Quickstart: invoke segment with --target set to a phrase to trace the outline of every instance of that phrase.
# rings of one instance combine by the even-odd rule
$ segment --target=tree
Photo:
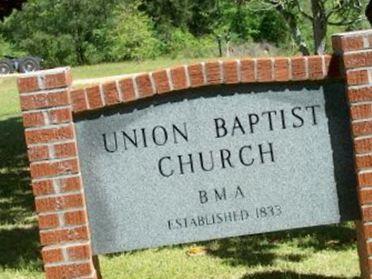
[[[91,61],[92,57],[102,55],[105,44],[103,33],[107,20],[112,14],[113,8],[119,0],[29,0],[23,7],[22,11],[15,11],[8,17],[4,21],[0,27],[1,32],[9,42],[31,54],[40,56],[47,60],[47,64],[51,66],[66,64],[84,64],[97,61]]]
[[[136,0],[131,3],[125,2],[127,3],[122,4],[115,8],[114,15],[111,22],[108,34],[111,47],[111,56],[115,58],[115,60],[134,60],[153,59],[160,54],[160,42],[155,38],[154,33],[153,24],[149,17],[145,13],[138,10],[140,2]]]
[[[327,30],[329,26],[348,26],[348,28],[357,24],[362,20],[362,5],[361,0],[311,0],[309,5],[306,1],[294,0],[265,0],[259,1],[261,4],[261,9],[267,9],[272,8],[279,12],[287,22],[293,38],[300,50],[304,55],[308,55],[310,52],[300,28],[300,22],[310,22],[312,27],[314,50],[314,54],[321,54],[325,52]],[[252,0],[251,3],[255,2],[257,6],[257,1]]]

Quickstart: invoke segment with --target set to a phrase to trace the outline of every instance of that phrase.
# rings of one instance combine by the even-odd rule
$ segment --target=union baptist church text
[[[275,142],[264,142],[253,145],[248,143],[235,150],[231,150],[228,148],[222,148],[218,150],[208,150],[192,153],[160,157],[157,163],[157,168],[160,175],[165,178],[177,175],[181,175],[200,172],[208,172],[219,169],[242,167],[247,167],[257,164],[274,163],[276,156],[276,149]],[[292,129],[299,129],[311,125],[317,125],[318,121],[318,113],[322,106],[316,104],[307,106],[296,106],[289,109],[284,109],[274,110],[252,113],[240,114],[230,118],[222,117],[211,118],[210,125],[213,125],[214,136],[216,140],[227,137],[246,136],[254,135],[258,131],[271,132],[279,130]],[[158,125],[151,128],[143,128],[141,127],[129,130],[114,131],[109,133],[102,133],[102,146],[105,152],[113,153],[118,152],[124,152],[131,149],[140,148],[149,148],[165,146],[171,144],[175,145],[189,143],[190,137],[199,135],[193,135],[189,133],[189,123],[184,122],[179,124],[163,125]]]

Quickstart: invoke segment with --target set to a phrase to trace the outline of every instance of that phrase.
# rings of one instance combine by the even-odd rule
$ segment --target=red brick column
[[[100,277],[95,268],[96,259],[92,255],[86,208],[77,152],[76,140],[72,114],[72,108],[70,100],[71,73],[69,68],[60,68],[20,76],[18,81],[25,134],[28,151],[33,190],[40,231],[40,240],[42,247],[42,255],[47,279],[70,278],[77,278],[94,279]]]
[[[334,35],[332,40],[335,53],[341,56],[343,72],[346,77],[347,95],[350,107],[350,111],[351,125],[353,137],[356,172],[358,180],[357,187],[362,220],[357,222],[358,236],[358,248],[360,259],[362,278],[372,278],[372,30],[354,32],[338,34]]]

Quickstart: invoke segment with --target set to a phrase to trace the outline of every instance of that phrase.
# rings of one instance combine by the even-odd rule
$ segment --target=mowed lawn
[[[224,278],[228,279],[267,278],[295,278],[314,279],[329,278],[338,279],[359,277],[359,269],[355,233],[352,222],[346,224],[252,236],[234,238],[184,245],[109,255],[100,257],[101,267],[104,279],[119,279],[123,278],[154,279],[172,278],[187,279]],[[36,218],[33,212],[33,199],[29,184],[26,151],[20,114],[18,93],[16,87],[16,78],[0,78],[0,279],[43,278]],[[152,70],[157,68],[188,62],[161,59],[140,63],[117,63],[73,68],[73,79],[84,79]],[[205,252],[194,256],[189,256],[195,246]]]

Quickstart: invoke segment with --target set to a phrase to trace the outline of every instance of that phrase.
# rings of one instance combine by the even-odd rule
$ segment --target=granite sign
[[[310,84],[306,86],[284,85],[249,85],[205,88],[172,97],[162,98],[131,107],[120,108],[78,119],[76,123],[77,139],[88,209],[88,214],[92,230],[93,252],[98,254],[180,243],[334,223],[357,217],[357,205],[355,192],[350,186],[355,183],[346,104],[342,93],[344,89],[341,83]]]

